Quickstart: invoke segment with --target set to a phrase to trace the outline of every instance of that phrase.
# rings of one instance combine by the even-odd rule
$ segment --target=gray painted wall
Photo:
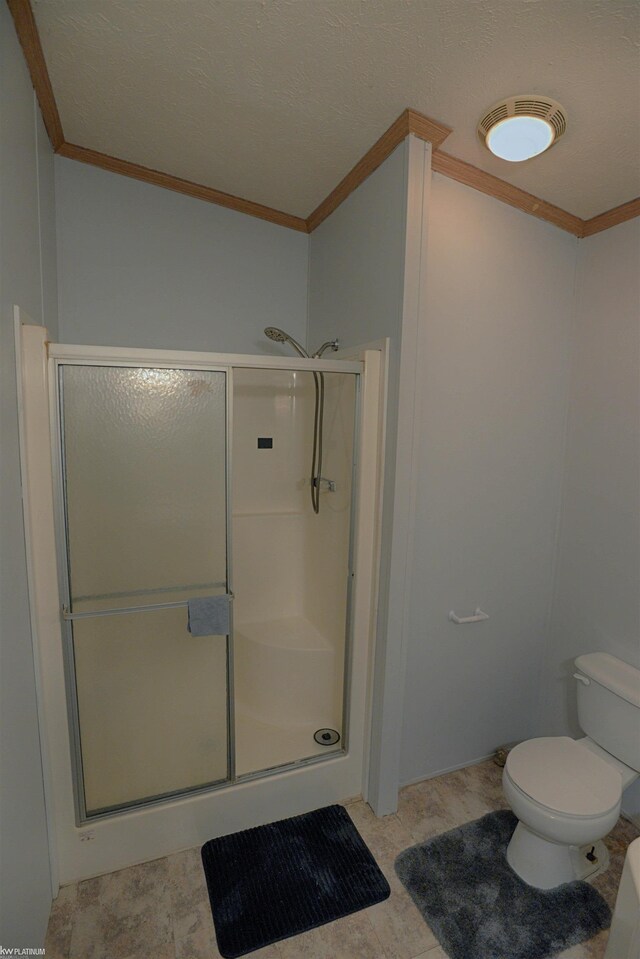
[[[558,555],[556,586],[542,693],[542,724],[546,733],[578,735],[572,660],[581,653],[602,649],[640,668],[640,272],[640,218],[580,241],[576,317],[572,353],[570,412],[568,423],[561,532]],[[637,784],[625,794],[624,808],[640,816],[640,789]]]
[[[0,861],[2,867],[0,893],[0,941],[4,947],[42,947],[51,901],[49,863],[28,600],[20,479],[14,340],[13,305],[18,304],[37,323],[45,323],[54,337],[57,333],[53,157],[6,3],[0,6],[0,479],[0,566]]]
[[[302,342],[306,342],[308,236],[224,208],[56,156],[59,306],[61,342],[82,344],[249,353],[283,352],[261,334],[267,324],[282,327]]]
[[[309,294],[309,330],[312,343],[339,336],[342,347],[354,346],[390,336],[394,360],[399,354],[404,274],[404,254],[406,215],[406,144],[402,143],[393,153],[340,207],[310,235]]]
[[[418,488],[409,621],[400,782],[412,781],[486,757],[498,744],[531,736],[537,729],[537,699],[552,590],[552,571],[560,495],[577,240],[566,233],[444,177],[433,174],[430,210],[426,304],[422,319],[426,327],[425,357],[417,397],[421,439],[417,463]],[[491,616],[488,622],[458,627],[448,620],[449,610],[468,616],[478,605]]]

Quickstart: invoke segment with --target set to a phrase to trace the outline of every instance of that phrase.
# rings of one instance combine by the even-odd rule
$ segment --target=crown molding
[[[158,186],[265,220],[307,234],[307,223],[305,219],[229,194],[134,163],[73,144],[65,142],[56,151],[61,156],[99,167],[110,172],[116,173]]]
[[[582,236],[584,221],[580,218],[468,163],[440,151],[435,151],[432,157],[432,170],[471,187],[538,218],[545,220],[578,237]]]
[[[30,0],[7,0],[7,4],[14,21],[17,35],[23,51],[48,135],[54,151],[57,151],[64,142],[63,130],[47,68]]]
[[[442,143],[451,132],[451,129],[411,109],[406,109],[354,166],[333,190],[307,218],[308,232],[312,232],[369,176],[381,165],[401,142],[411,133],[424,140],[431,142],[435,147]]]
[[[406,109],[312,213],[305,219],[209,187],[80,146],[66,142],[31,5],[30,0],[7,0],[24,54],[53,150],[61,155],[212,203],[304,233],[312,232],[369,176],[374,172],[403,140],[410,134],[433,144],[432,169],[536,217],[548,221],[580,238],[590,236],[640,215],[640,198],[632,200],[586,221],[462,160],[440,151],[439,147],[451,132],[450,128],[412,109]]]
[[[584,222],[582,237],[588,237],[597,233],[608,229],[633,218],[640,216],[640,197],[634,199],[596,216]]]

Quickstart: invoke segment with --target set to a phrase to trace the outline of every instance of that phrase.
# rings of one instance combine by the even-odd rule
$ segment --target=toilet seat
[[[593,753],[569,737],[544,737],[526,741],[516,747],[509,753],[505,767],[505,772],[514,785],[526,796],[552,813],[576,817],[594,818],[603,816],[612,811],[620,803],[622,791],[622,778],[619,772],[599,756]]]

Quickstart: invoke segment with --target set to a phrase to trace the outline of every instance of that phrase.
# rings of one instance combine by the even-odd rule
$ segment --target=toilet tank
[[[609,753],[636,771],[640,772],[640,670],[606,653],[596,652],[579,656],[574,662],[578,671],[575,675],[577,688],[577,704],[579,724],[587,736]]]

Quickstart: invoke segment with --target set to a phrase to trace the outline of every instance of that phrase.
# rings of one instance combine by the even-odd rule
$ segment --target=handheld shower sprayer
[[[315,391],[314,434],[311,473],[311,496],[312,504],[315,514],[319,513],[320,501],[320,490],[322,478],[323,418],[324,414],[324,376],[322,372],[312,371],[314,379]],[[270,326],[264,329],[265,335],[274,342],[289,343],[301,357],[319,359],[328,348],[336,352],[339,348],[339,342],[337,338],[327,341],[310,357],[306,350],[292,337],[284,331],[278,328]]]
[[[291,336],[280,329],[275,327],[268,327],[264,329],[265,335],[273,341],[283,343],[288,342],[302,358],[310,358],[306,350]]]

